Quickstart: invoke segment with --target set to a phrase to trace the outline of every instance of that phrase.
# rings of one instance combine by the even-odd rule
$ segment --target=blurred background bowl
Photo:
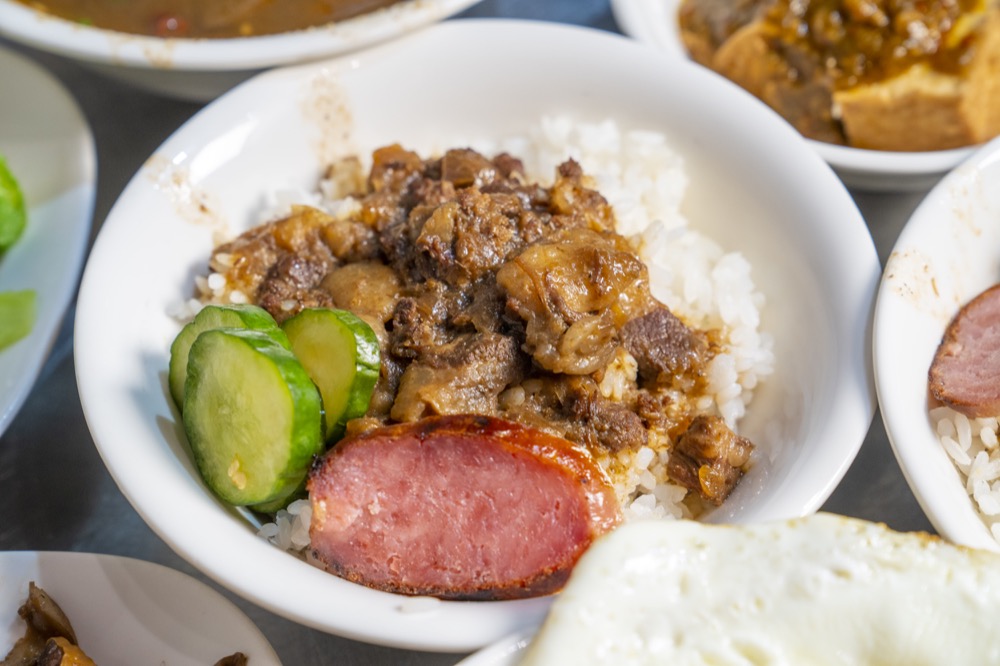
[[[882,416],[892,447],[913,492],[936,530],[954,543],[1000,551],[1000,547],[967,492],[966,480],[944,449],[928,414],[932,406],[928,390],[928,371],[946,328],[963,304],[1000,280],[1000,138],[988,143],[936,185],[917,208],[902,231],[887,262],[878,295],[874,333],[876,383]]]
[[[701,68],[610,33],[535,22],[461,20],[445,22],[372,49],[316,64],[272,70],[240,86],[202,110],[158,149],[129,184],[104,223],[85,271],[76,318],[76,368],[84,413],[100,453],[122,491],[158,535],[195,566],[230,589],[284,617],[357,640],[418,649],[465,652],[542,620],[548,598],[503,602],[442,602],[423,605],[341,580],[270,546],[238,512],[221,504],[200,481],[165,385],[170,343],[181,327],[169,310],[193,292],[194,275],[203,273],[217,237],[248,229],[257,219],[266,191],[284,188],[313,190],[331,158],[346,151],[362,154],[395,141],[426,154],[472,140],[522,136],[546,115],[568,115],[583,123],[614,119],[620,127],[661,131],[685,160],[689,182],[682,210],[692,227],[750,260],[757,289],[766,296],[760,328],[774,339],[775,372],[758,386],[739,431],[759,445],[762,455],[724,505],[706,520],[744,522],[806,515],[818,509],[843,477],[868,431],[875,408],[869,325],[881,267],[865,223],[843,184],[797,133],[751,96]]]
[[[836,172],[848,187],[872,191],[920,191],[929,189],[949,171],[971,155],[976,147],[965,147],[939,151],[899,152],[861,149],[806,139],[808,143]],[[681,39],[677,19],[677,12],[682,0],[610,0],[617,24],[624,33],[675,57],[689,58]]]
[[[12,0],[0,0],[0,36],[45,51],[76,60],[94,69],[142,88],[173,97],[196,101],[208,101],[260,71],[272,67],[316,60],[356,50],[403,34],[443,19],[475,4],[479,0],[408,0],[349,19],[308,29],[271,35],[217,39],[164,38],[115,32],[59,18]]]

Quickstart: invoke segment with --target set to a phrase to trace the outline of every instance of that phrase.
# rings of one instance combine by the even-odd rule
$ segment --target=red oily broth
[[[16,0],[32,8],[76,22],[126,33],[166,37],[225,38],[272,34],[303,29],[350,18],[396,3],[401,0]]]

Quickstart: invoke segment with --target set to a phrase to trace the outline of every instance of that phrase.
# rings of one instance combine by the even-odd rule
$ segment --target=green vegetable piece
[[[23,232],[26,225],[27,215],[23,194],[16,179],[7,166],[5,160],[0,156],[0,252],[4,251],[16,242]]]
[[[304,310],[283,323],[282,328],[288,336],[293,351],[319,389],[323,399],[324,413],[324,435],[328,442],[342,436],[346,421],[365,415],[380,372],[380,354],[378,340],[373,330],[362,320],[348,311],[316,308]]]
[[[171,346],[168,379],[171,396],[179,409],[183,410],[185,381],[187,376],[189,350],[196,339],[203,331],[220,328],[243,328],[260,331],[268,334],[284,347],[290,348],[289,341],[276,322],[266,310],[254,305],[208,305],[201,310],[192,321],[187,324],[176,337]]]
[[[23,291],[0,292],[0,349],[11,345],[29,334],[33,327],[36,317],[37,298],[34,290],[21,290]]]
[[[246,329],[212,329],[199,334],[190,350],[184,398],[183,422],[197,468],[209,488],[226,502],[238,506],[265,504],[287,497],[302,485],[314,456],[325,450],[321,430],[321,400],[318,390],[293,354],[265,333]]]

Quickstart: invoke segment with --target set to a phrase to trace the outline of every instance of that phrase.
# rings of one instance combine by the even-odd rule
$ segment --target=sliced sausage
[[[1000,415],[1000,315],[1000,284],[982,293],[963,307],[949,325],[937,350],[929,371],[929,389],[934,398],[971,418]]]
[[[314,465],[308,484],[313,511],[310,533],[314,557],[335,575],[385,591],[454,599],[512,599],[546,594],[560,590],[576,561],[593,539],[620,523],[620,509],[607,477],[587,452],[560,438],[510,422],[484,416],[462,415],[438,417],[375,429],[342,442]]]

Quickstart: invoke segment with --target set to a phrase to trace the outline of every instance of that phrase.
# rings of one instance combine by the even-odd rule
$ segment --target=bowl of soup
[[[208,2],[191,0],[0,0],[0,37],[80,61],[88,67],[143,88],[169,96],[199,101],[210,100],[247,78],[269,67],[310,61],[347,52],[384,41],[448,17],[474,4],[477,0],[321,0],[227,0]]]

